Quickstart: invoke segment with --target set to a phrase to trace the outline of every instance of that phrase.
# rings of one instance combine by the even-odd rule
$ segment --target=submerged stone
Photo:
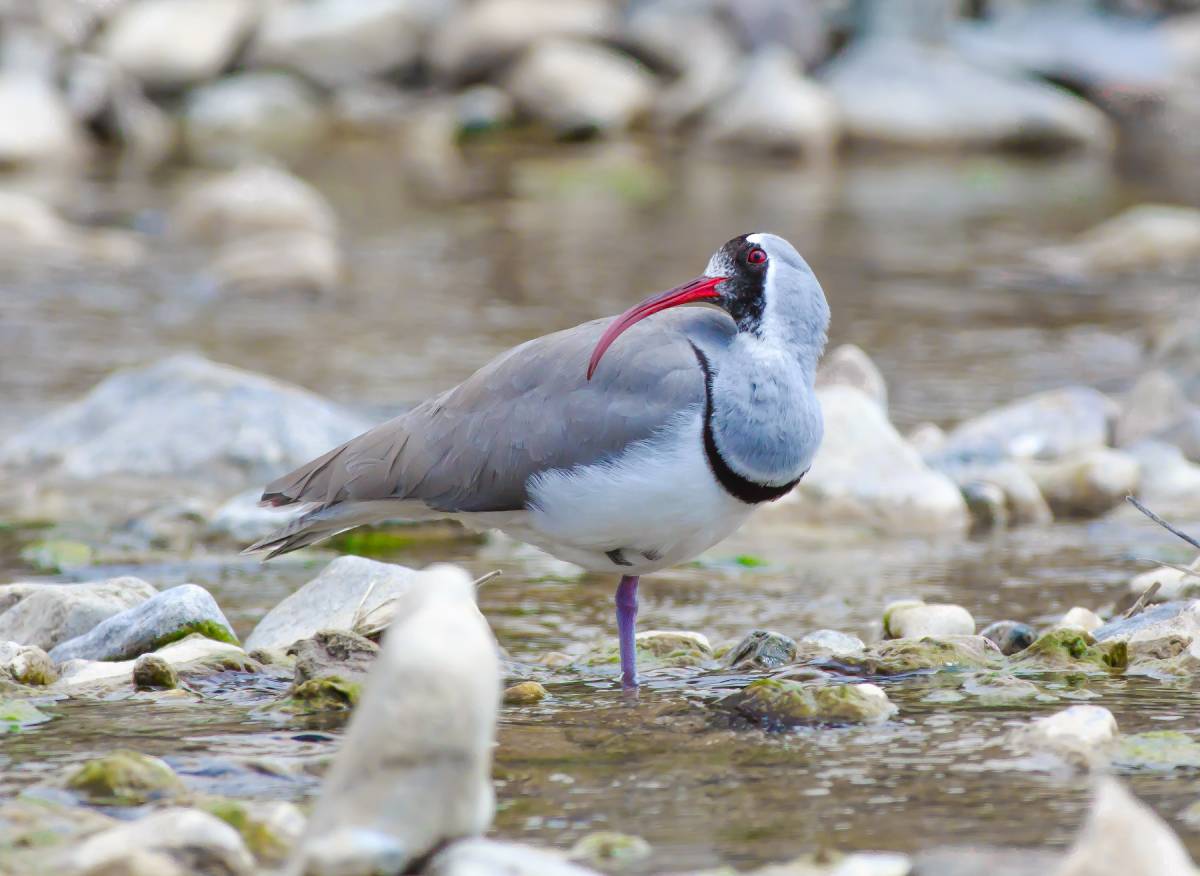
[[[361,684],[350,682],[337,676],[327,676],[308,680],[296,686],[280,706],[285,711],[296,713],[309,713],[327,711],[343,711],[352,709],[358,703],[361,693]]]
[[[734,668],[754,668],[773,669],[791,662],[795,659],[797,650],[796,642],[786,635],[772,631],[757,629],[746,635],[730,652],[727,658],[727,664]]]
[[[51,716],[42,712],[33,705],[23,700],[8,700],[0,699],[0,735],[10,732],[18,731],[26,727],[42,723],[51,720]]]
[[[286,654],[294,658],[295,684],[300,685],[311,679],[336,676],[355,683],[361,683],[380,651],[380,647],[368,639],[346,630],[320,630],[312,637],[295,643],[287,649]]]
[[[139,690],[160,689],[176,689],[179,685],[178,674],[173,666],[159,654],[144,654],[135,661],[132,674],[134,687]]]
[[[898,711],[882,689],[871,684],[818,685],[778,679],[759,679],[721,700],[721,706],[770,727],[784,727],[807,724],[848,723],[871,723],[885,720]]]
[[[636,634],[635,645],[639,669],[644,671],[660,668],[688,668],[704,666],[714,659],[713,649],[704,634],[689,631],[650,630]],[[581,658],[579,664],[586,667],[593,667],[619,664],[619,648],[616,640],[611,640],[596,651]]]
[[[181,780],[163,760],[134,751],[120,750],[107,755],[88,761],[68,776],[65,787],[80,794],[90,803],[101,805],[132,806],[183,793],[185,789]]]
[[[1053,670],[1070,669],[1093,670],[1122,670],[1128,665],[1128,651],[1125,642],[1117,641],[1096,642],[1091,635],[1079,629],[1054,629],[1043,635],[1014,659],[1014,666],[1021,669],[1042,669]]]
[[[505,689],[503,695],[503,702],[507,705],[531,705],[539,702],[547,696],[547,692],[544,686],[535,681],[524,681],[511,686]]]
[[[1047,752],[1074,761],[1095,762],[1099,757],[1100,753],[1113,743],[1118,733],[1116,720],[1108,709],[1092,705],[1074,705],[1053,714],[1035,719],[1012,734],[1011,740],[1019,750]]]
[[[1000,620],[989,625],[981,631],[981,635],[994,643],[1005,656],[1010,656],[1019,652],[1030,646],[1037,638],[1036,630],[1031,626],[1021,622],[1009,620]]]
[[[891,676],[933,670],[977,669],[998,668],[1002,661],[1002,655],[992,642],[980,636],[955,636],[943,638],[899,639],[876,643],[863,654],[840,657],[836,662],[864,675]]]
[[[1113,762],[1116,766],[1132,769],[1169,770],[1180,768],[1200,768],[1200,742],[1183,732],[1172,730],[1161,730],[1128,735],[1121,738],[1114,751]]]
[[[1039,695],[1039,690],[1033,683],[1004,673],[980,673],[965,680],[962,686],[964,692],[974,697],[983,705],[1005,705],[1030,699]]]
[[[260,801],[238,800],[227,798],[212,798],[203,802],[200,807],[235,829],[241,836],[246,846],[259,862],[266,865],[278,865],[284,862],[301,836],[305,825],[304,815],[295,804],[286,801],[272,800]]]

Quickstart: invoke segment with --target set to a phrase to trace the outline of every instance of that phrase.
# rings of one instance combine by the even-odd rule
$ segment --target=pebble
[[[65,780],[65,788],[81,795],[92,805],[133,806],[182,794],[185,790],[183,783],[175,773],[163,760],[134,751],[120,750],[88,761],[71,773]]]
[[[1104,625],[1104,621],[1094,612],[1084,607],[1074,606],[1056,623],[1055,628],[1078,629],[1088,633],[1093,633]]]
[[[773,669],[791,662],[796,658],[797,644],[792,638],[777,632],[765,630],[752,630],[729,653],[726,662],[731,668],[752,668]]]
[[[57,678],[58,672],[47,653],[39,647],[4,641],[0,641],[0,679],[6,679],[22,685],[43,686],[53,683]]]
[[[1092,762],[1098,760],[1117,739],[1118,731],[1116,720],[1108,709],[1094,705],[1074,705],[1045,717],[1036,718],[1013,734],[1013,741],[1018,747],[1026,750],[1043,751],[1074,761]]]
[[[994,643],[1006,657],[1024,650],[1037,639],[1037,632],[1032,626],[1017,621],[1007,620],[995,621],[983,629],[980,634]]]
[[[1104,447],[1097,447],[1051,462],[1027,461],[1025,467],[1057,517],[1092,517],[1105,513],[1123,502],[1126,496],[1134,494],[1138,491],[1141,468],[1136,458],[1126,452]]]
[[[890,604],[884,611],[883,624],[885,635],[890,638],[911,638],[959,636],[970,636],[975,634],[975,621],[969,612],[961,606],[950,604],[928,604],[919,601],[905,600]]]
[[[544,686],[535,681],[523,681],[506,688],[503,693],[503,702],[507,705],[530,705],[538,703],[548,695]]]
[[[760,679],[721,700],[719,706],[772,728],[809,724],[872,723],[885,721],[898,711],[883,690],[874,684],[854,684],[824,685],[777,679]]]

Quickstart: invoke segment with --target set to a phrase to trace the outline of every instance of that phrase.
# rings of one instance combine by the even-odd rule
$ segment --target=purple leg
[[[623,576],[616,592],[617,620],[623,687],[635,689],[638,685],[636,663],[635,638],[635,625],[638,607],[637,592],[639,581],[638,576]]]

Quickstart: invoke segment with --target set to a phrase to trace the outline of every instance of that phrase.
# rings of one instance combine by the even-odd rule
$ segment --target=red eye
[[[753,248],[747,253],[746,258],[747,263],[755,265],[759,265],[764,264],[767,260],[767,256],[764,250],[760,248]]]

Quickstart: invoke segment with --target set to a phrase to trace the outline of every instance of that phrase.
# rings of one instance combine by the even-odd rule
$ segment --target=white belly
[[[559,558],[591,570],[634,575],[644,574],[689,560],[732,533],[754,508],[725,493],[711,472],[703,450],[701,412],[689,410],[655,438],[633,445],[616,460],[567,470],[554,470],[534,476],[529,486],[531,510],[480,523],[492,525]],[[609,555],[618,551],[624,566]]]

